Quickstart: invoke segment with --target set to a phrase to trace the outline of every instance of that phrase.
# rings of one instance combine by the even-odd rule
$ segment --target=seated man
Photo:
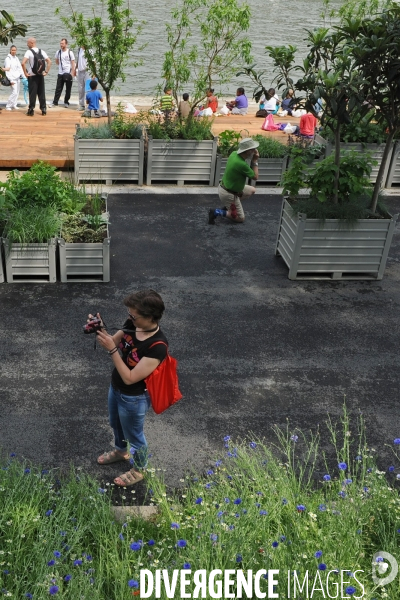
[[[245,94],[244,88],[237,88],[237,95],[234,101],[226,103],[227,108],[234,114],[246,115],[248,111],[248,100]]]

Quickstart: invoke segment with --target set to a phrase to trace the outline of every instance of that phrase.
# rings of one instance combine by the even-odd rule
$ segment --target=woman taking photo
[[[159,326],[159,322],[165,309],[164,303],[160,295],[153,290],[149,289],[129,295],[123,301],[128,311],[128,318],[122,330],[111,336],[103,329],[96,334],[100,345],[107,350],[114,364],[108,398],[109,422],[114,431],[115,449],[99,456],[97,462],[102,465],[110,464],[115,462],[131,459],[132,468],[113,480],[116,485],[124,487],[130,486],[143,479],[143,471],[147,464],[147,444],[143,429],[145,416],[151,403],[145,380],[158,366],[166,356],[168,343]]]

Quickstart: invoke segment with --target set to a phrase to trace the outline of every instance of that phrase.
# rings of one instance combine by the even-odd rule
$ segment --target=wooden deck
[[[7,111],[3,109],[0,113],[0,169],[29,168],[36,160],[44,160],[60,169],[72,169],[74,165],[74,143],[73,136],[75,132],[77,123],[84,122],[81,113],[72,108],[49,108],[46,116],[42,116],[38,106],[33,117],[26,116],[26,109],[22,108],[17,111]],[[263,119],[252,116],[229,115],[215,118],[212,131],[217,135],[227,129],[231,129],[242,132],[242,136],[261,134],[275,137],[284,142],[288,137],[282,132],[262,132],[261,127]],[[297,125],[300,119],[274,117],[276,122],[290,122]],[[92,120],[97,124],[104,123],[106,118]]]

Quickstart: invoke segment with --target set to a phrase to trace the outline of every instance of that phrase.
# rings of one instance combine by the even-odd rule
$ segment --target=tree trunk
[[[382,158],[377,177],[375,184],[370,206],[370,210],[374,213],[376,212],[378,198],[385,169],[387,161],[392,144],[395,133],[395,129],[389,133]]]
[[[339,186],[340,168],[340,123],[338,123],[335,132],[335,164],[337,168],[335,175],[334,184],[334,196],[333,200],[334,204],[338,204],[338,190]]]
[[[106,89],[105,92],[106,96],[107,114],[108,119],[108,123],[111,127],[112,116],[111,115],[111,109],[110,94],[110,90]]]

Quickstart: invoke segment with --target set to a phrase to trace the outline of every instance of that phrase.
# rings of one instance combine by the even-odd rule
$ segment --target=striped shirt
[[[161,110],[171,110],[173,107],[173,99],[172,95],[166,94],[162,96],[160,102]]]

